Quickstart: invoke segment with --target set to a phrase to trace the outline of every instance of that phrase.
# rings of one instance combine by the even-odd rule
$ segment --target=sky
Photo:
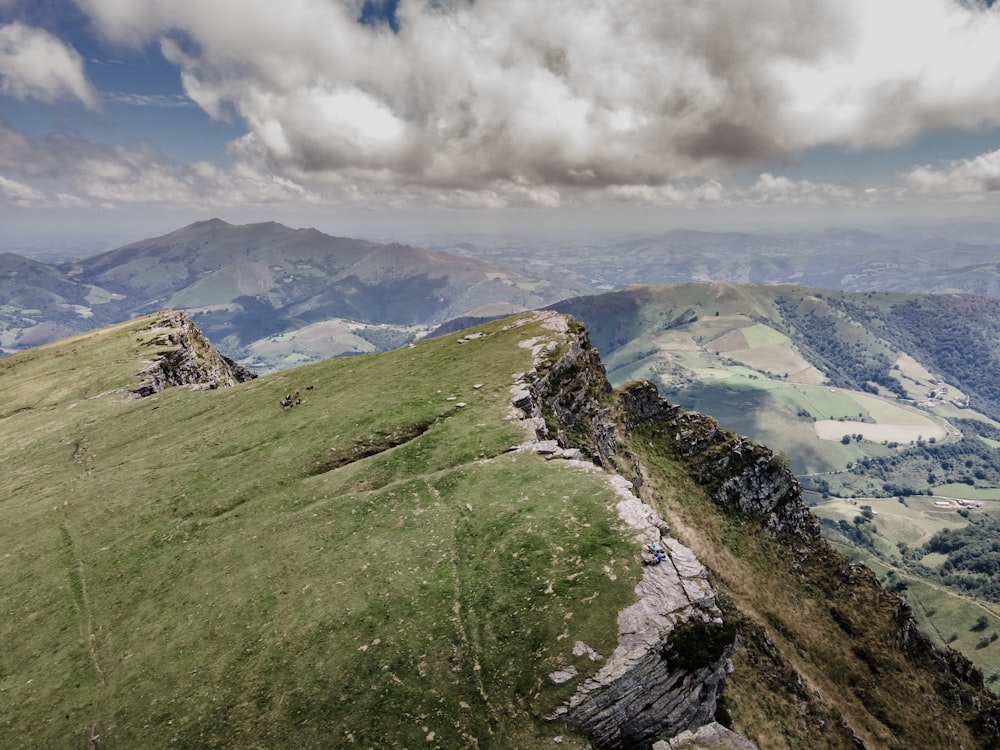
[[[273,220],[358,236],[400,236],[409,231],[473,232],[580,231],[863,223],[892,218],[1000,217],[1000,5],[978,0],[281,0],[0,0],[0,245],[13,236],[152,236],[214,215],[236,223]]]

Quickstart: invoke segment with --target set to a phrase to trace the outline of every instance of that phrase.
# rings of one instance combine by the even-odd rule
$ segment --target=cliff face
[[[532,427],[537,438],[583,454],[614,475],[622,497],[617,511],[640,548],[654,541],[665,551],[663,563],[647,566],[636,590],[637,603],[619,614],[619,646],[599,674],[577,686],[577,693],[552,717],[586,733],[596,748],[646,748],[666,740],[674,746],[754,748],[753,743],[716,724],[715,718],[750,728],[762,747],[892,747],[1000,747],[997,702],[983,687],[981,673],[959,654],[935,649],[918,630],[904,601],[884,590],[868,569],[853,565],[819,538],[819,526],[804,504],[797,480],[771,451],[723,429],[709,417],[684,412],[662,400],[652,383],[633,383],[612,394],[599,357],[579,324],[563,322],[564,345],[536,350],[536,365],[512,390],[517,411]],[[683,530],[708,555],[704,564],[669,531],[672,510]],[[739,671],[728,679],[739,686],[738,699],[721,700],[733,659]],[[777,711],[781,715],[780,742],[766,728]],[[717,531],[689,525],[695,515]]]
[[[801,487],[789,470],[770,450],[743,437],[721,429],[714,419],[703,414],[683,412],[660,397],[655,385],[646,381],[632,384],[622,390],[621,399],[625,412],[623,425],[627,431],[643,421],[668,425],[672,433],[676,454],[687,463],[695,481],[707,489],[716,503],[723,511],[753,518],[761,522],[768,532],[774,534],[782,533],[819,535],[819,525],[801,499]]]
[[[152,329],[157,335],[154,345],[167,348],[158,353],[145,369],[136,374],[144,380],[132,392],[139,397],[149,396],[171,386],[187,386],[193,389],[205,389],[230,386],[258,377],[254,373],[221,354],[184,313],[175,311],[166,313],[153,324]]]

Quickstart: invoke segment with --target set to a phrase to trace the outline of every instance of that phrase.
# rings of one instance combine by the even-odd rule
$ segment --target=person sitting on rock
[[[650,548],[658,563],[662,562],[665,558],[665,554],[662,548],[661,549],[655,540],[650,543]]]
[[[642,550],[642,557],[644,564],[653,565],[660,564],[663,559],[663,554],[653,542],[644,546]]]

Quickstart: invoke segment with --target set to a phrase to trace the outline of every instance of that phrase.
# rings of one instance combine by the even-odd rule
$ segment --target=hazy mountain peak
[[[182,231],[194,229],[217,228],[224,228],[233,226],[233,225],[218,218],[213,218],[211,219],[195,222],[177,231]]]

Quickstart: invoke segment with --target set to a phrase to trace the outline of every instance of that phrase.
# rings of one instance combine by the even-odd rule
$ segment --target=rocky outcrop
[[[653,543],[662,550],[663,562],[646,566],[636,589],[637,601],[618,614],[618,645],[598,674],[582,683],[568,703],[559,708],[552,717],[584,732],[597,747],[614,749],[647,748],[657,740],[713,722],[718,698],[730,668],[729,658],[734,647],[735,631],[723,621],[707,571],[688,548],[669,536],[668,527],[651,508],[634,495],[631,485],[619,475],[612,479],[621,499],[617,506],[618,515],[635,534],[637,549]]]
[[[634,426],[641,423],[658,425],[660,437],[673,445],[675,453],[691,468],[693,478],[707,489],[721,510],[757,519],[772,534],[785,533],[819,535],[819,525],[802,500],[800,485],[789,469],[771,450],[744,437],[720,428],[715,420],[704,414],[684,412],[662,399],[653,383],[644,381],[630,384],[623,389],[621,397],[627,425]]]
[[[685,731],[668,741],[661,741],[654,744],[652,750],[756,750],[755,745],[736,733],[713,721],[693,731]]]
[[[558,313],[541,312],[534,314],[544,319],[546,328],[558,335],[527,339],[521,343],[533,351],[533,368],[527,372],[514,374],[515,383],[511,390],[513,408],[517,419],[528,419],[536,440],[554,439],[563,448],[577,448],[597,464],[606,468],[615,468],[615,429],[611,419],[609,398],[612,390],[598,353],[590,346],[588,336],[581,325]]]
[[[150,327],[156,336],[148,345],[161,348],[148,365],[136,375],[144,380],[131,392],[138,397],[149,396],[171,386],[186,386],[194,390],[227,387],[255,378],[256,374],[221,354],[204,336],[194,323],[182,312],[164,312]]]

